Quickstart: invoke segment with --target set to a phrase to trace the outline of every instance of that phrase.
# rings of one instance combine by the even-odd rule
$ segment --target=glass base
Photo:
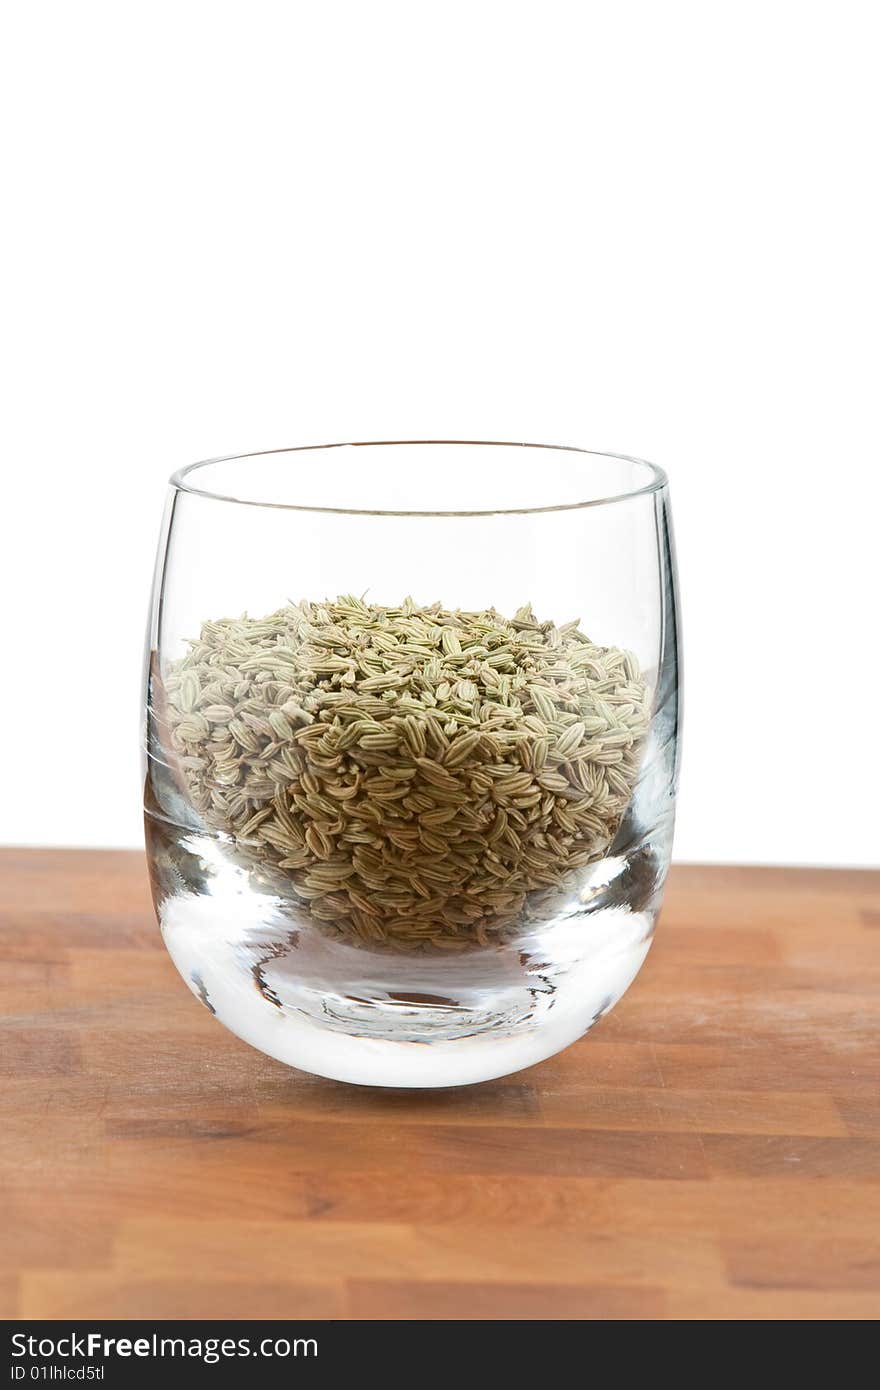
[[[639,970],[649,947],[666,865],[649,845],[589,867],[574,893],[560,894],[553,913],[513,931],[494,944],[453,951],[426,949],[410,952],[351,943],[322,929],[301,905],[290,901],[262,870],[255,872],[227,842],[147,815],[147,839],[158,913],[166,946],[192,992],[236,1035],[274,1058],[311,1073],[361,1085],[421,1088],[466,1085],[518,1071],[559,1051],[584,1034],[618,1000]]]

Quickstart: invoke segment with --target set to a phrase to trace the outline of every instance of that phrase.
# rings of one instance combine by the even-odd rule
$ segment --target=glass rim
[[[532,443],[517,441],[444,439],[342,441],[333,444],[291,446],[218,456],[196,461],[175,471],[169,479],[169,485],[177,491],[211,500],[275,510],[354,516],[390,517],[480,517],[541,514],[575,511],[627,501],[661,491],[668,486],[668,476],[662,468],[646,459],[611,451],[587,449],[579,446]],[[212,465],[275,455],[346,449],[408,447],[452,446],[554,451],[575,454],[587,458],[610,459],[639,466],[649,472],[644,484],[601,497],[572,502],[523,507],[436,510],[338,507],[329,505],[260,500],[236,496],[206,487],[199,487],[192,480],[191,475]]]

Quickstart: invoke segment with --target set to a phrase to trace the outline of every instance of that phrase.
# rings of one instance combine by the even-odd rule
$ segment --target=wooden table
[[[229,1035],[189,994],[162,947],[150,908],[143,859],[136,853],[11,850],[0,852],[0,1160],[4,1190],[0,1242],[0,1314],[30,1318],[194,1317],[703,1319],[872,1318],[880,1315],[880,873],[676,867],[654,947],[631,992],[590,1036],[563,1054],[518,1076],[458,1091],[407,1093],[353,1089],[288,1070]]]

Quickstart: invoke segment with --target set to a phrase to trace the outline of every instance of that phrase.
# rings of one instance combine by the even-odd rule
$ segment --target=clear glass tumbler
[[[680,715],[675,565],[666,477],[652,464],[624,457],[546,446],[460,442],[397,442],[291,449],[197,463],[172,477],[158,554],[146,657],[145,838],[156,910],[167,949],[191,991],[234,1033],[271,1056],[310,1072],[359,1084],[429,1088],[477,1082],[533,1065],[582,1036],[623,994],[647,955],[671,853]]]

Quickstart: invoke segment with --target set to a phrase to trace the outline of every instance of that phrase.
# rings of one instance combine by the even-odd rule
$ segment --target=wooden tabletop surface
[[[0,1176],[4,1232],[0,1240],[0,1314],[7,1318],[367,1318],[854,1319],[880,1316],[880,873],[676,867],[654,946],[629,994],[587,1037],[564,1053],[515,1077],[459,1090],[413,1093],[357,1089],[292,1071],[234,1039],[192,998],[163,949],[151,910],[142,855],[118,852],[0,851]]]

